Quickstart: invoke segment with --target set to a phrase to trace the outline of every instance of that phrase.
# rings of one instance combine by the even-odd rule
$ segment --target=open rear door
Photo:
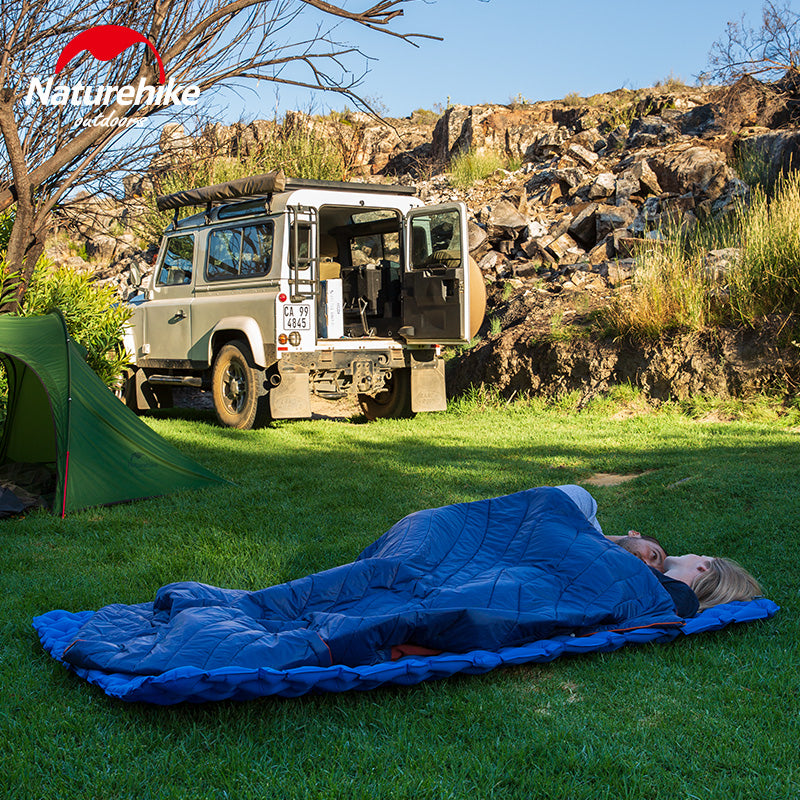
[[[405,261],[403,279],[403,326],[399,332],[411,344],[465,344],[470,340],[469,299],[469,262],[466,208],[461,202],[416,208],[407,213],[405,220]]]

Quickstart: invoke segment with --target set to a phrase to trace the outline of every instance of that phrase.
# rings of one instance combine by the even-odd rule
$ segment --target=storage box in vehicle
[[[342,338],[344,333],[343,320],[343,294],[342,279],[337,279],[320,280],[320,301],[318,307],[318,330],[321,338],[332,339]]]

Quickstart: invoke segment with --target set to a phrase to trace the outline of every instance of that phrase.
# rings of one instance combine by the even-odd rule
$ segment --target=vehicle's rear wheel
[[[265,383],[265,371],[254,364],[248,345],[236,339],[222,347],[216,357],[212,372],[212,395],[217,417],[222,425],[242,429],[258,427],[269,421],[269,398]]]
[[[375,395],[359,394],[358,399],[361,408],[365,416],[370,420],[375,420],[381,418],[399,418],[412,416],[411,407],[411,395],[410,368],[394,369],[384,389]]]

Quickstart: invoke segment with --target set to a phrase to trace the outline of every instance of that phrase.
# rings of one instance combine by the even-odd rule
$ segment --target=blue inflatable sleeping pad
[[[481,673],[502,665],[549,661],[565,653],[614,650],[625,644],[669,640],[676,636],[772,616],[778,607],[767,599],[715,607],[687,621],[676,616],[669,596],[645,564],[599,535],[562,491],[540,487],[504,497],[417,512],[400,521],[351,563],[256,592],[224,589],[188,582],[162,587],[153,603],[108,606],[97,612],[52,611],[33,620],[46,652],[114,698],[165,704],[279,695],[289,697],[311,692],[374,688],[387,683],[411,684],[460,672]],[[445,651],[439,655],[390,660],[392,647],[409,643]]]

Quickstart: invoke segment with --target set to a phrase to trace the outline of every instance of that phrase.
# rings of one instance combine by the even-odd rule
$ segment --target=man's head
[[[617,539],[616,543],[640,559],[645,563],[661,572],[664,572],[664,564],[666,557],[665,550],[655,538],[642,535],[632,531],[628,536]]]

